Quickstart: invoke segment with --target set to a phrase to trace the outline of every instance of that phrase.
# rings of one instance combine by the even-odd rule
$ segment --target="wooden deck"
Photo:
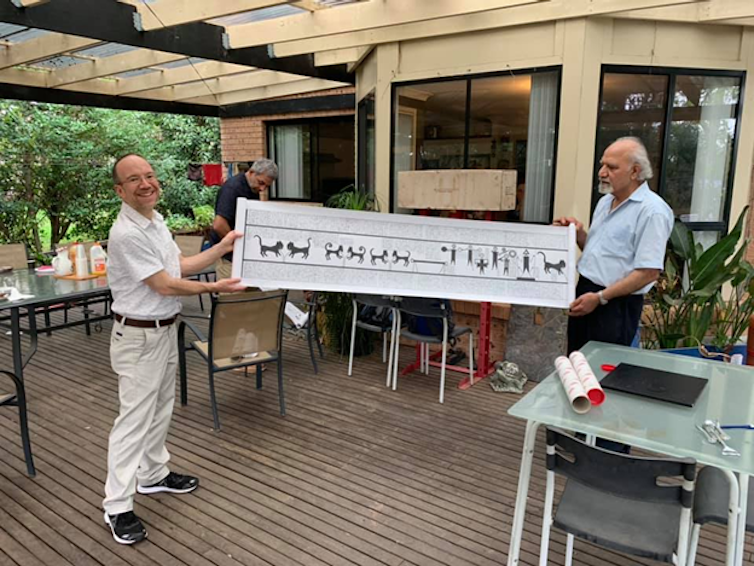
[[[83,328],[69,329],[40,339],[40,350],[26,371],[33,448],[38,472],[36,479],[26,477],[14,408],[0,408],[0,565],[139,565],[410,566],[497,566],[506,563],[524,424],[505,413],[518,396],[494,393],[485,382],[465,392],[454,388],[461,376],[450,373],[444,406],[437,402],[439,375],[402,377],[396,393],[385,388],[385,371],[378,354],[355,362],[354,377],[346,376],[347,362],[328,352],[314,376],[304,341],[288,338],[284,355],[288,416],[279,416],[274,367],[265,374],[265,389],[257,391],[252,380],[231,372],[217,380],[223,431],[213,432],[205,374],[195,354],[190,357],[189,406],[176,405],[169,442],[173,469],[200,476],[201,487],[191,495],[137,496],[135,510],[150,531],[148,541],[130,548],[115,543],[102,519],[101,502],[106,471],[107,437],[117,411],[117,384],[108,360],[109,323],[102,333],[86,337]],[[521,564],[537,565],[541,506],[544,494],[544,470],[541,456],[535,467]],[[649,564],[577,541],[574,564]],[[697,565],[723,564],[724,530],[705,528]],[[555,532],[550,557],[553,564],[563,564],[564,536]],[[0,367],[11,367],[9,339],[0,350]],[[747,541],[746,564],[752,564],[751,540]],[[403,353],[406,363],[413,354],[407,348]]]

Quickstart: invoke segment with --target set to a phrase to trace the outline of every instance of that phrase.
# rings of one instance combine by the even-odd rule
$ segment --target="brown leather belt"
[[[144,328],[158,328],[170,325],[175,322],[177,317],[173,317],[168,319],[158,320],[143,320],[126,318],[119,314],[115,313],[114,317],[117,322],[121,322],[126,326],[130,326]]]

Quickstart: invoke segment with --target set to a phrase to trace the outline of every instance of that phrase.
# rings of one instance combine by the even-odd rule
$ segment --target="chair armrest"
[[[201,341],[206,341],[207,339],[204,335],[200,329],[190,322],[183,319],[180,323],[178,331],[178,338],[179,344],[185,340],[185,331],[188,327],[194,335]]]

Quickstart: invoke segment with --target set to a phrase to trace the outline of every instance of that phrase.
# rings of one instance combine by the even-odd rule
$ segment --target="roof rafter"
[[[163,69],[159,72],[153,73],[131,78],[117,80],[117,93],[121,95],[137,93],[143,91],[152,90],[192,82],[198,80],[209,79],[248,71],[254,69],[249,67],[213,61],[205,61],[174,69]]]
[[[705,4],[700,3],[694,4],[633,10],[614,14],[615,18],[674,22],[691,23],[699,23],[749,26],[754,25],[754,18],[738,18],[715,20],[702,20]]]
[[[700,21],[702,22],[754,17],[754,3],[750,0],[725,0],[724,2],[720,0],[709,0],[704,6],[700,6]]]
[[[342,84],[320,79],[304,78],[289,83],[266,86],[239,91],[207,96],[184,100],[183,103],[202,104],[217,104],[222,106],[257,100],[261,100],[342,87]]]
[[[46,3],[50,0],[11,0],[14,5],[19,8],[29,8],[37,6]]]
[[[420,38],[434,37],[559,20],[608,14],[630,10],[688,4],[694,4],[703,0],[633,0],[630,4],[623,0],[552,0],[546,2],[487,11],[483,15],[469,14],[426,21],[338,34],[304,40],[276,43],[271,48],[274,56],[283,58],[302,54],[409,40]]]
[[[314,54],[315,66],[323,66],[352,63],[361,60],[366,53],[372,46],[357,47],[319,52]]]
[[[53,88],[106,76],[171,62],[186,58],[182,55],[141,49],[113,56],[100,58],[94,61],[87,62],[54,71],[48,78],[48,86]]]
[[[225,0],[219,2],[176,0],[162,0],[159,2],[147,4],[141,3],[131,4],[138,10],[134,16],[134,25],[138,31],[149,31],[189,23],[202,21],[287,3],[291,0]]]
[[[0,51],[0,69],[37,62],[51,57],[63,52],[86,48],[98,45],[101,41],[58,33],[51,33],[25,42],[10,44]]]
[[[464,0],[464,2],[436,2],[396,0],[382,0],[378,2],[357,3],[340,7],[336,9],[322,10],[313,13],[289,16],[285,18],[226,27],[229,48],[238,48],[260,46],[278,42],[307,39],[341,33],[345,31],[356,31],[404,24],[523,5],[546,4],[552,0]]]

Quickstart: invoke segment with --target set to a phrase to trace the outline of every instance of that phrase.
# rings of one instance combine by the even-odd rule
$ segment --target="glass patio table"
[[[111,298],[106,276],[80,281],[57,279],[51,274],[38,274],[33,270],[15,270],[9,273],[0,274],[0,288],[15,287],[20,293],[32,296],[15,301],[0,300],[0,317],[4,322],[10,320],[10,328],[13,362],[13,373],[23,385],[23,370],[37,350],[39,332],[46,333],[84,324],[89,335],[90,325],[111,317],[106,308],[105,314],[92,316],[87,306],[98,303],[107,303]],[[84,319],[52,325],[50,319],[50,312],[69,308],[73,304],[82,304],[84,308]],[[35,475],[29,442],[24,442],[24,449],[29,476]],[[29,348],[25,356],[22,347],[22,333],[26,333],[30,340]],[[36,314],[43,314],[45,323],[43,327],[37,327]],[[28,326],[23,329],[21,325],[22,311],[28,320]]]
[[[584,414],[575,413],[568,402],[565,392],[556,373],[551,374],[508,410],[511,415],[527,420],[508,560],[508,566],[518,565],[526,504],[537,430],[540,425],[552,426],[625,443],[635,447],[675,457],[691,457],[701,464],[714,466],[725,472],[730,484],[730,506],[726,565],[742,564],[749,476],[754,474],[754,432],[745,430],[727,430],[732,439],[727,443],[741,452],[741,457],[722,456],[720,444],[710,444],[695,426],[710,418],[733,424],[754,422],[754,371],[750,367],[590,341],[582,350],[599,380],[608,374],[600,369],[603,364],[616,366],[625,363],[704,378],[709,381],[692,408],[608,390],[605,402]]]

